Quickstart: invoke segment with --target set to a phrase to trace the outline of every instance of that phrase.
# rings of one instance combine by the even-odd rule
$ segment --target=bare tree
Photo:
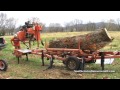
[[[30,23],[36,22],[40,24],[41,26],[42,24],[42,30],[43,28],[42,32],[44,32],[45,26],[45,24],[41,22],[39,18],[37,17],[31,17],[33,18],[29,18],[28,21],[32,22]]]
[[[14,18],[10,18],[6,20],[6,25],[5,23],[6,27],[7,30],[6,30],[9,35],[13,35],[15,31],[14,31],[16,27],[16,20]]]
[[[65,26],[64,31],[67,32],[69,31],[70,27],[70,23],[65,23]]]
[[[120,31],[120,18],[118,18],[116,22],[117,26],[117,30]]]
[[[79,27],[82,25],[82,20],[76,19],[72,22],[74,23],[74,27],[76,31],[79,31],[83,28]]]
[[[97,28],[96,27],[95,23],[93,23],[89,21],[85,26],[85,30],[88,31],[93,31]]]
[[[49,32],[63,32],[63,28],[62,27],[59,23],[50,23],[49,28],[48,27]]]
[[[0,34],[5,35],[6,33],[13,34],[14,31],[16,27],[16,20],[13,18],[7,18],[7,14],[1,13],[0,16]]]
[[[7,17],[7,15],[3,13],[1,13],[0,16],[0,35],[5,35],[5,24]]]
[[[111,19],[109,20],[108,21],[107,26],[106,26],[108,30],[113,31],[114,31],[118,28],[116,28],[115,20]]]
[[[29,18],[28,21],[32,22],[30,23],[35,22],[40,23],[40,19],[37,17],[31,17],[33,18]]]
[[[74,22],[72,21],[70,22],[65,24],[65,27],[67,32],[71,32],[76,31],[76,29],[74,25]]]

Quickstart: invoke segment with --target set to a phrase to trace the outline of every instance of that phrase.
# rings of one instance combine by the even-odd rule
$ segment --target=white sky
[[[78,19],[83,21],[83,23],[90,22],[88,21],[95,22],[106,21],[110,19],[114,19],[115,20],[119,18],[120,18],[120,11],[0,11],[0,13],[4,13],[7,14],[8,19],[10,17],[15,17],[13,18],[17,19],[17,26],[19,25],[23,25],[25,21],[27,21],[29,18],[34,17],[38,17],[43,24],[44,22],[47,26],[51,23],[61,23],[59,24],[63,25],[67,22],[74,21],[72,20]]]

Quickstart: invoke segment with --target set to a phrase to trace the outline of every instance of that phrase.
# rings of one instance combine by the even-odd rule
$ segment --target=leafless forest
[[[65,23],[63,27],[61,24],[57,23],[50,23],[49,26],[47,26],[43,23],[38,21],[40,20],[40,19],[36,17],[33,16],[30,20],[31,22],[36,21],[37,21],[43,25],[43,31],[41,32],[68,32],[83,31],[93,31],[98,29],[99,28],[107,28],[108,31],[120,31],[120,18],[119,18],[115,20],[111,19],[106,22],[105,21],[101,21],[96,23],[91,21],[88,21],[88,23],[84,24],[82,20],[76,19],[70,22]],[[6,14],[2,13],[0,13],[0,35],[13,35],[15,33],[19,30],[21,26],[16,26],[17,23],[20,23],[18,22],[17,21],[14,17],[12,17],[8,18]]]

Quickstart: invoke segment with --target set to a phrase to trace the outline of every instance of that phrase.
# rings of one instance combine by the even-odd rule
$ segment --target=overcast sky
[[[44,22],[47,26],[51,23],[61,23],[59,24],[63,25],[67,22],[69,22],[76,19],[82,20],[84,24],[85,23],[90,21],[93,22],[99,22],[104,20],[105,21],[110,20],[108,19],[112,19],[117,20],[115,19],[120,18],[120,11],[0,11],[0,13],[4,13],[7,14],[8,19],[10,17],[15,17],[13,18],[17,19],[17,25],[23,25],[25,21],[27,21],[29,18],[34,17],[38,17],[43,24]]]

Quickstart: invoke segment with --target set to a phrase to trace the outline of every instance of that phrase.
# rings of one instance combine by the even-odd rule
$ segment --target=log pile
[[[53,40],[49,42],[49,46],[47,47],[52,48],[63,48],[78,49],[79,47],[79,42],[80,44],[80,49],[85,50],[95,51],[100,49],[104,47],[111,42],[112,42],[113,38],[108,34],[110,33],[108,33],[106,28],[98,30],[94,32],[93,32],[83,35],[81,35],[70,37],[61,38],[56,40]]]

